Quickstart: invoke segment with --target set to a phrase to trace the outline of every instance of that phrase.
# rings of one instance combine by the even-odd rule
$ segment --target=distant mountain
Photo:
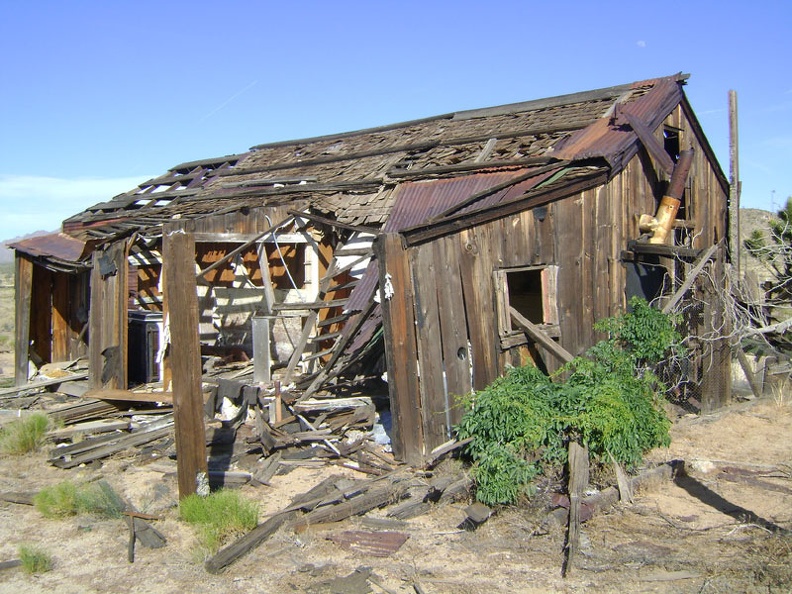
[[[11,244],[21,240],[52,233],[52,231],[40,230],[23,236],[17,237],[0,242],[0,263],[9,263],[14,261],[14,251],[8,248],[9,244]]]

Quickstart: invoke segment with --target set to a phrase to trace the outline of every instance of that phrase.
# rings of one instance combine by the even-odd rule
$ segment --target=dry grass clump
[[[118,495],[106,481],[101,481],[78,486],[68,480],[41,490],[34,498],[34,505],[38,511],[48,518],[60,518],[77,515],[92,515],[104,518],[112,519],[121,517],[125,507],[124,503]]]
[[[233,536],[242,534],[256,527],[258,523],[258,508],[254,503],[246,499],[236,491],[226,490],[221,490],[204,497],[197,495],[191,495],[183,499],[179,505],[179,515],[182,520],[194,526],[202,548],[209,554],[214,554],[225,540]]]
[[[21,418],[10,423],[0,429],[0,453],[14,455],[20,455],[38,450],[46,440],[46,435],[51,423],[49,417],[43,413],[35,413],[29,416]]]
[[[20,545],[18,551],[22,567],[25,572],[29,574],[39,574],[47,572],[51,570],[53,565],[53,561],[51,555],[43,549],[34,545]]]

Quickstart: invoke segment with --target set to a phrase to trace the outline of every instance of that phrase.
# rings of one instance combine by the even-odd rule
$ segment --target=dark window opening
[[[544,324],[542,285],[542,277],[540,269],[509,272],[507,272],[507,280],[509,304],[524,317],[535,324]]]
[[[664,147],[666,151],[675,163],[678,159],[681,151],[680,131],[675,129],[666,127],[664,130]]]

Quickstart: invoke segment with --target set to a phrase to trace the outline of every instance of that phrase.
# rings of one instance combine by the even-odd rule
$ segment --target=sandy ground
[[[389,527],[410,537],[398,551],[388,557],[372,557],[335,545],[330,537],[349,529],[372,529],[371,519],[358,518],[298,534],[283,530],[218,576],[206,573],[192,530],[177,519],[175,478],[166,474],[167,462],[145,463],[131,454],[117,456],[100,465],[63,471],[47,464],[45,452],[20,458],[0,458],[0,491],[30,491],[67,479],[77,482],[103,478],[141,511],[162,517],[153,525],[169,539],[164,549],[138,548],[134,564],[127,561],[128,532],[123,521],[81,517],[62,520],[46,520],[31,506],[0,502],[0,561],[17,558],[19,544],[38,544],[55,559],[51,572],[30,576],[18,568],[0,570],[0,592],[98,593],[120,591],[161,593],[274,592],[415,592],[438,593],[549,592],[792,592],[792,524],[792,396],[780,403],[771,398],[737,404],[710,417],[680,417],[674,423],[671,447],[648,456],[654,462],[684,458],[689,476],[675,482],[656,482],[636,495],[632,504],[620,504],[583,524],[580,555],[566,579],[561,577],[564,538],[560,529],[539,536],[535,531],[547,512],[534,506],[503,509],[475,531],[460,530],[467,500],[439,507],[428,514]],[[299,468],[273,479],[272,486],[242,487],[243,493],[260,504],[262,517],[286,505],[293,495],[307,490],[338,468]],[[337,581],[363,566],[371,568],[370,578],[358,589]],[[367,517],[385,516],[380,509]]]

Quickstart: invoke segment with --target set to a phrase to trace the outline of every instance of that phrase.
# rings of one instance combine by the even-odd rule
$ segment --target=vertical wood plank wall
[[[573,355],[581,354],[601,338],[593,330],[594,321],[622,312],[626,305],[626,269],[620,259],[628,241],[639,237],[638,219],[641,214],[654,215],[665,186],[658,181],[650,156],[644,150],[606,185],[553,203],[545,208],[527,211],[412,247],[399,257],[399,266],[408,262],[413,274],[399,282],[409,282],[413,291],[399,307],[408,307],[414,297],[413,311],[399,311],[397,321],[386,308],[386,344],[392,347],[389,369],[399,372],[401,378],[389,378],[401,407],[418,407],[417,421],[423,432],[419,450],[425,455],[446,440],[451,426],[458,421],[460,411],[452,406],[454,396],[485,387],[505,371],[505,365],[521,358],[500,350],[497,325],[498,314],[493,271],[499,268],[556,264],[558,271],[556,294],[561,334],[560,344]],[[696,150],[689,186],[690,217],[697,235],[693,247],[703,248],[725,237],[726,196],[706,155],[678,109],[666,122],[682,131],[682,149],[692,145]],[[719,393],[725,393],[723,366],[728,365],[728,352],[718,348],[709,356],[722,371],[715,375]],[[388,237],[387,242],[396,253],[403,251],[396,238]],[[410,349],[414,349],[418,367],[409,367]],[[553,371],[561,365],[548,356],[549,371]],[[393,255],[385,266],[393,266]],[[661,138],[662,126],[655,132]],[[720,319],[714,311],[709,317]]]
[[[127,308],[127,272],[126,241],[120,241],[110,246],[104,251],[94,252],[91,280],[90,337],[89,359],[92,386],[96,389],[106,388],[113,389],[125,389],[127,385],[127,339],[128,331]],[[114,263],[116,270],[113,274],[102,275],[99,259],[104,255]]]
[[[386,297],[382,299],[383,322],[386,356],[388,363],[388,381],[393,422],[393,433],[392,437],[394,454],[397,458],[413,465],[421,465],[424,458],[424,439],[422,417],[423,412],[419,382],[418,357],[413,300],[413,289],[407,250],[402,247],[400,235],[395,234],[382,234],[375,243],[374,248],[379,263],[380,287],[393,286],[394,294],[390,299]]]
[[[32,298],[33,263],[29,257],[17,251],[15,257],[15,386],[21,386],[27,383],[28,379],[29,357],[30,326]]]

